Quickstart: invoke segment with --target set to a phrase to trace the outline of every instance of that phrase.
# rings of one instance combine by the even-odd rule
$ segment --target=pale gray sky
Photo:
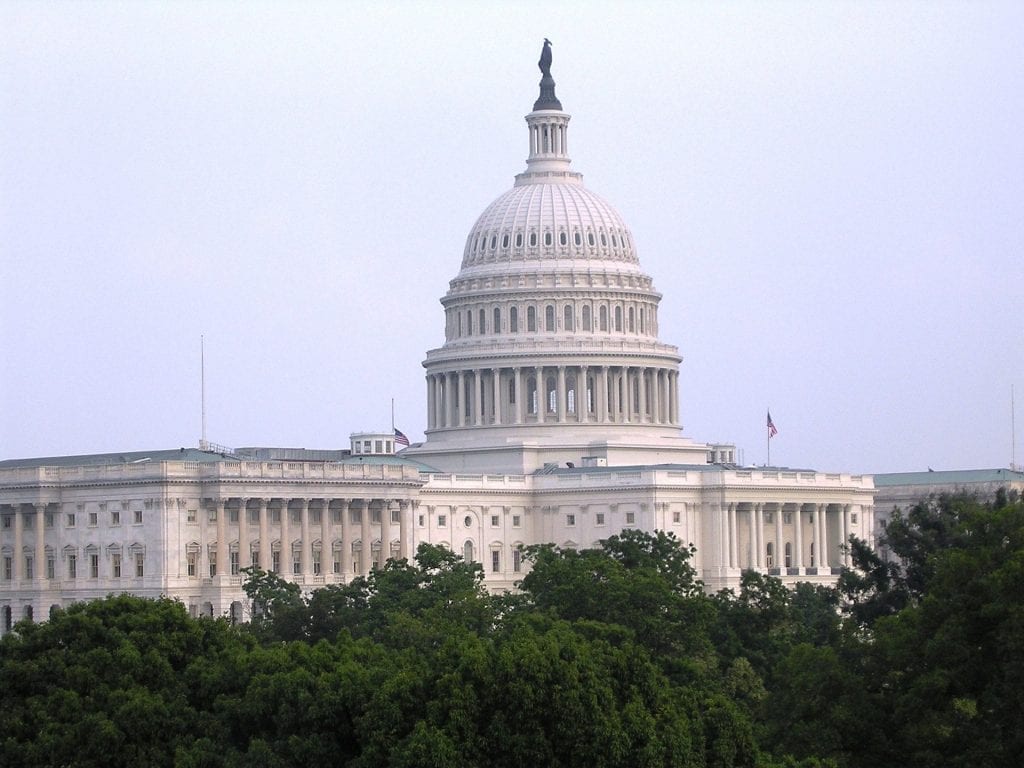
[[[631,227],[644,267],[662,293],[660,336],[682,352],[681,401],[686,434],[700,440],[735,441],[751,464],[765,461],[765,408],[770,407],[780,435],[771,442],[773,463],[857,472],[1004,466],[1010,461],[1010,390],[1014,384],[1024,426],[1024,2],[724,3],[0,3],[0,458],[194,446],[200,435],[199,338],[206,337],[208,437],[228,446],[346,447],[351,431],[388,427],[393,396],[398,427],[420,440],[425,423],[424,352],[444,341],[440,297],[459,267],[466,234],[479,214],[526,165],[525,116],[537,95],[539,44],[551,37],[558,94],[572,118],[569,150],[588,187],[615,204]]]

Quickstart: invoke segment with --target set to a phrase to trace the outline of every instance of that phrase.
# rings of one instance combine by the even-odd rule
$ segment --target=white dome
[[[486,208],[472,228],[467,239],[462,265],[463,269],[474,266],[542,259],[580,259],[637,264],[638,260],[632,237],[622,218],[610,204],[578,183],[530,183],[516,186],[499,197]]]

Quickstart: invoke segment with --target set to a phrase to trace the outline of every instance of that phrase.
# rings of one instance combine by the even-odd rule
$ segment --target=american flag
[[[410,447],[410,442],[408,437],[406,435],[396,428],[394,430],[394,441],[396,445],[401,445],[406,447]]]
[[[778,431],[773,422],[769,410],[767,413],[767,424],[768,434],[769,438],[773,437],[777,435]]]

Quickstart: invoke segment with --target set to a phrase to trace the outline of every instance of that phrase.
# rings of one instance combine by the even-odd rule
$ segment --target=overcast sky
[[[780,431],[772,441],[772,463],[834,471],[872,472],[1007,466],[1011,457],[1011,386],[1016,386],[1019,434],[1024,434],[1024,2],[760,3],[58,3],[0,2],[0,458],[195,446],[200,436],[200,336],[205,336],[208,439],[229,446],[347,447],[350,432],[389,428],[392,397],[398,426],[417,441],[425,428],[424,352],[444,342],[440,298],[459,268],[466,235],[480,212],[526,167],[525,116],[536,97],[541,40],[552,39],[558,96],[572,116],[569,151],[587,186],[616,206],[632,229],[642,265],[663,294],[659,334],[681,351],[681,410],[686,434],[698,440],[736,442],[747,463],[764,463],[766,407]]]

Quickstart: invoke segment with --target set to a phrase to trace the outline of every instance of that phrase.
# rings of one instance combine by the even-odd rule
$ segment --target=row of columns
[[[291,510],[299,511],[300,569],[304,577],[314,575],[311,509],[320,506],[321,573],[326,570],[325,554],[331,554],[334,532],[333,511],[340,512],[340,567],[343,574],[353,573],[353,545],[356,531],[351,520],[354,512],[359,512],[358,537],[362,545],[355,571],[365,574],[375,567],[382,568],[389,557],[394,525],[390,514],[397,506],[399,548],[398,557],[411,557],[411,516],[416,502],[404,499],[298,499],[278,499],[276,506],[280,513],[279,527],[281,550],[287,557],[279,566],[284,576],[292,576],[291,559],[292,551]],[[239,557],[250,551],[250,535],[249,510],[258,511],[258,563],[262,570],[271,571],[273,563],[270,514],[275,500],[264,498],[229,497],[207,500],[216,510],[216,576],[228,576],[229,550],[227,512],[230,505],[238,508],[237,532]],[[378,533],[381,545],[376,560],[372,560],[372,535]],[[371,524],[371,514],[375,508],[380,510],[380,523]],[[244,560],[242,568],[250,564]]]
[[[785,562],[785,544],[783,518],[785,505],[776,503],[774,507],[773,568],[807,568],[851,567],[850,551],[832,551],[829,544],[828,521],[829,504],[816,504],[805,512],[802,504],[795,504],[791,563],[788,567]],[[738,503],[729,503],[721,512],[720,561],[724,567],[737,568],[745,567],[765,569],[767,556],[765,516],[767,503],[749,503],[747,509],[740,511]],[[842,539],[841,543],[847,543],[852,532],[851,505],[846,503],[838,508]],[[804,537],[804,515],[813,516],[810,526],[810,539],[812,558],[805,560]],[[740,524],[747,527],[748,550],[744,559],[740,555]]]
[[[21,509],[24,505],[33,507],[34,544],[33,549],[33,581],[42,581],[46,579],[45,564],[45,518],[47,503],[36,503],[32,504],[13,504],[13,528],[14,535],[12,565],[12,581],[19,582],[26,578],[26,562],[24,548],[24,520]]]
[[[536,366],[479,368],[428,374],[428,429],[491,425],[517,425],[527,423],[643,423],[677,425],[679,420],[678,371],[666,368],[638,366],[622,367],[616,366],[559,365],[555,366]]]

